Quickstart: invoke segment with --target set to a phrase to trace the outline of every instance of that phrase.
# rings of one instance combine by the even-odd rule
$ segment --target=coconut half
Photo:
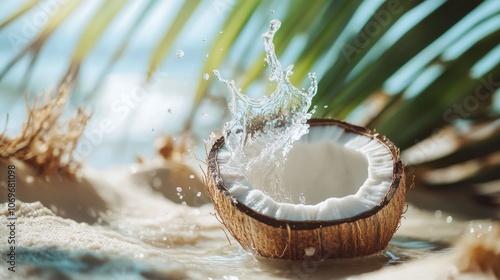
[[[284,179],[291,196],[305,198],[296,203],[277,202],[272,198],[273,194],[255,188],[249,184],[234,183],[244,174],[222,174],[220,167],[231,156],[224,146],[223,136],[215,142],[208,156],[208,173],[206,185],[217,212],[225,226],[242,247],[264,257],[291,259],[303,259],[311,257],[319,259],[364,256],[384,250],[399,225],[406,197],[405,176],[398,149],[385,137],[366,128],[333,119],[314,119],[309,121],[309,132],[294,144],[288,156],[284,171]]]

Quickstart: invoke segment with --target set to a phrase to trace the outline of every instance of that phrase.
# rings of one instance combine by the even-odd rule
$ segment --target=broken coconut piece
[[[350,257],[369,255],[385,249],[398,226],[402,214],[406,196],[405,176],[398,149],[385,137],[368,129],[333,119],[314,119],[309,121],[309,132],[294,144],[286,162],[284,172],[284,180],[292,195],[302,194],[306,199],[298,203],[277,202],[272,198],[273,194],[265,193],[249,184],[245,185],[236,177],[245,175],[222,174],[219,167],[231,156],[224,147],[224,137],[219,138],[213,146],[208,156],[208,176],[206,185],[217,212],[225,226],[242,247],[264,257],[291,259],[304,259],[310,257],[318,259]]]

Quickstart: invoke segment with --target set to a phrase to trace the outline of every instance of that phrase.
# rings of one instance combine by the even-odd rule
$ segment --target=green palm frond
[[[497,172],[499,164],[491,155],[500,153],[498,121],[500,114],[494,105],[500,85],[500,3],[496,1],[420,1],[410,0],[388,1],[363,1],[359,0],[315,1],[221,1],[228,16],[217,15],[223,26],[214,32],[208,59],[204,61],[198,77],[215,69],[234,72],[231,76],[238,77],[238,84],[244,91],[261,82],[266,70],[263,64],[264,52],[249,51],[262,47],[258,38],[267,28],[268,18],[275,16],[282,21],[282,27],[275,37],[276,53],[295,62],[293,82],[300,85],[309,72],[318,69],[319,89],[313,101],[317,108],[315,116],[347,119],[372,128],[386,135],[404,150],[429,137],[437,137],[439,131],[457,130],[457,123],[465,123],[470,127],[481,125],[493,127],[492,132],[483,138],[468,138],[459,143],[453,151],[441,158],[421,161],[412,166],[419,175],[431,170],[447,168],[473,161],[487,160],[491,163],[482,170],[452,183],[422,182],[430,186],[440,187],[469,186],[500,180]],[[67,65],[68,73],[77,76],[79,68],[99,41],[104,31],[123,11],[128,9],[127,1],[104,1],[78,34],[79,41]],[[152,30],[160,39],[151,47],[146,78],[163,65],[175,42],[186,29],[206,1],[179,1],[179,8],[170,26]],[[57,28],[63,24],[70,15],[78,13],[80,1],[69,1],[52,17],[31,43],[9,60],[0,72],[0,80],[24,57],[31,58],[23,83],[27,83],[41,50]],[[153,0],[136,11],[125,37],[117,41],[115,49],[98,79],[98,85],[118,61],[127,59],[126,47],[133,43],[137,32],[158,5]],[[194,108],[186,123],[188,130],[199,104],[215,90],[216,81],[199,79],[193,99]],[[35,7],[37,1],[28,1],[0,23],[0,30],[8,26]],[[255,44],[240,44],[255,35]],[[278,12],[273,16],[270,9],[274,9]]]

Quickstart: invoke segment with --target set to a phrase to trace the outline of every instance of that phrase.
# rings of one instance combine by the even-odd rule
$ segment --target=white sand
[[[171,185],[167,177],[172,175],[173,167],[152,162],[148,165],[102,171],[85,171],[79,183],[72,182],[52,176],[49,183],[43,179],[36,179],[35,173],[16,161],[18,183],[17,192],[18,197],[16,215],[16,273],[7,271],[9,265],[5,261],[8,248],[6,240],[10,230],[5,226],[0,227],[2,262],[0,266],[0,279],[119,279],[173,279],[180,278],[203,279],[326,279],[351,277],[365,279],[389,278],[394,279],[440,279],[451,277],[466,279],[493,279],[493,274],[477,269],[464,269],[463,261],[471,256],[461,251],[478,240],[485,240],[487,245],[499,231],[499,225],[488,220],[465,221],[454,218],[452,222],[446,213],[437,214],[410,207],[395,237],[389,246],[387,253],[360,259],[316,261],[312,260],[296,261],[261,260],[244,251],[232,237],[226,237],[222,226],[213,214],[212,204],[202,204],[208,200],[199,188],[200,179],[188,177],[181,186]],[[464,235],[469,237],[456,248],[444,250],[441,244],[453,244]],[[2,223],[7,224],[7,205],[3,203],[0,209]],[[163,188],[173,189],[178,199],[167,199],[169,191]],[[2,203],[5,202],[5,188],[2,183]],[[6,171],[6,166],[0,166],[0,172]],[[193,207],[181,205],[182,200]],[[183,188],[177,196],[177,187]],[[397,263],[402,265],[390,266]]]

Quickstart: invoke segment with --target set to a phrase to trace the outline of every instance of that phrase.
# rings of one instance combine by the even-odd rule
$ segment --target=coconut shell
[[[208,156],[208,170],[206,186],[215,208],[221,220],[233,237],[240,243],[243,248],[263,257],[289,259],[304,259],[308,258],[321,259],[355,257],[373,254],[385,249],[397,228],[402,214],[406,198],[407,188],[405,184],[405,175],[398,148],[385,137],[366,128],[354,125],[335,119],[313,119],[309,121],[310,127],[319,126],[338,126],[349,132],[360,134],[377,140],[391,152],[393,160],[393,175],[391,185],[385,196],[375,207],[358,215],[346,219],[328,220],[315,220],[293,221],[279,219],[259,213],[237,200],[225,186],[219,170],[217,159],[218,152],[224,144],[224,137],[219,138],[214,144]]]

